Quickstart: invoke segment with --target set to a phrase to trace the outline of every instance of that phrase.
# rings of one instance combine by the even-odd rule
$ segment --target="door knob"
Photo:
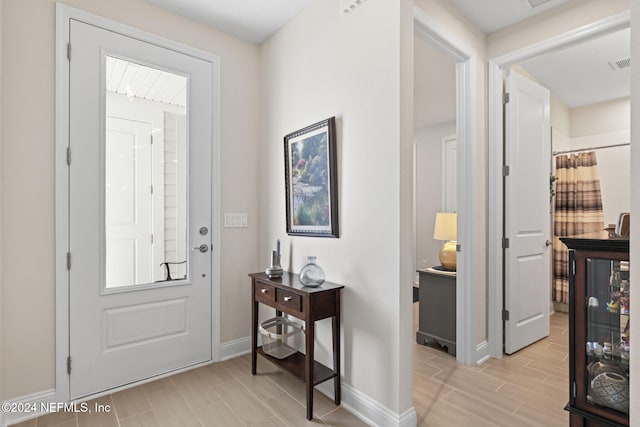
[[[545,245],[548,247],[552,245],[550,244],[552,244],[550,240],[546,240]]]
[[[205,253],[209,250],[209,246],[206,244],[200,244],[202,245],[192,248],[192,250],[198,250],[203,253]]]

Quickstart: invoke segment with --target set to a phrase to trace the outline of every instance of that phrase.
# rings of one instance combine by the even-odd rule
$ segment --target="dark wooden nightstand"
[[[417,270],[419,274],[419,326],[416,336],[417,343],[422,344],[435,341],[441,346],[446,347],[449,354],[456,356],[456,272],[443,271],[431,268]]]

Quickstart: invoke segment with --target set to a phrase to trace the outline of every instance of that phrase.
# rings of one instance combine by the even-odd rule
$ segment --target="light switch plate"
[[[224,213],[224,228],[248,228],[248,213]]]

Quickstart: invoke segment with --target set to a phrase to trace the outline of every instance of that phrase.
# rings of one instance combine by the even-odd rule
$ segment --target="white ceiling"
[[[520,64],[544,86],[571,108],[624,97],[630,96],[630,67],[621,69],[616,71],[608,64],[624,58],[628,58],[630,54],[630,30],[626,29],[564,50],[553,52]]]
[[[148,2],[222,31],[248,41],[259,44],[267,39],[308,5],[313,0],[144,0]]]
[[[629,70],[612,72],[607,63],[630,55],[629,48],[630,43],[629,32],[627,31],[560,52],[546,55],[524,64],[525,69],[546,86],[569,107],[588,104],[629,95]],[[195,20],[240,38],[259,44],[267,39],[314,0],[144,0],[150,3]],[[509,26],[565,3],[570,0],[450,0],[474,25],[487,34]],[[417,65],[426,67],[424,72],[434,76],[440,72],[442,79],[453,78],[449,74],[437,71],[433,64],[442,64],[442,58],[432,58],[430,64]],[[430,89],[421,86],[416,89],[416,95],[431,90],[443,90],[448,84],[436,85]],[[443,106],[439,111],[431,110],[435,120],[451,109]],[[528,2],[544,3],[533,9]],[[415,79],[418,85],[427,84]]]
[[[532,75],[570,108],[623,97],[630,95],[630,78],[629,69],[614,72],[609,66],[608,62],[630,56],[630,31],[627,30],[557,52],[541,56],[522,65]],[[535,15],[566,3],[569,0],[550,0],[535,8],[530,7],[528,0],[450,0],[475,26],[485,33],[489,34],[517,23]],[[538,2],[543,0],[530,0]]]
[[[528,0],[451,0],[454,5],[475,25],[482,31],[487,34],[491,33],[504,28],[531,17],[537,14],[567,2],[569,0],[531,0],[532,3],[541,5],[534,8],[531,7]]]

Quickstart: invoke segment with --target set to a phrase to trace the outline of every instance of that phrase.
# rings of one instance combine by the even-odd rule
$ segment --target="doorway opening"
[[[456,74],[455,63],[451,58],[416,35],[414,41],[414,187],[415,249],[414,310],[414,322],[417,326],[415,338],[418,343],[442,348],[451,355],[456,356],[456,309],[456,271],[450,266],[446,271],[440,259],[440,252],[445,242],[434,239],[445,237],[449,240],[456,241],[456,165]],[[451,219],[450,223],[439,222],[447,218]],[[435,226],[436,222],[441,229]]]
[[[594,102],[578,101],[561,101],[567,94],[552,87],[561,70],[550,80],[544,71],[550,71],[549,63],[545,65],[545,60],[559,62],[557,55],[572,57],[568,50],[585,49],[593,52],[594,43],[601,43],[609,37],[623,37],[630,25],[630,13],[623,13],[575,30],[540,43],[490,60],[489,65],[489,157],[493,159],[504,159],[506,151],[504,145],[504,128],[507,124],[503,116],[503,84],[505,71],[514,69],[532,80],[551,88],[552,97],[551,106],[552,114],[550,132],[553,152],[572,151],[615,144],[608,141],[629,140],[629,129],[596,128],[593,119],[596,115],[604,115],[617,108],[618,112],[629,109],[630,98],[614,94],[608,99],[602,98]],[[503,198],[505,187],[503,179],[505,168],[503,162],[491,162],[489,166],[489,342],[491,357],[502,357],[506,329],[503,323],[504,311],[509,309],[505,302],[506,287],[510,286],[506,273],[508,260],[503,250],[504,238],[510,238],[502,232],[508,219],[503,217],[506,203]],[[552,279],[550,270],[543,291],[548,296],[547,301],[552,310],[562,311],[562,305],[552,303],[552,299],[562,299],[561,291],[552,290]],[[611,197],[614,193],[629,192],[624,190],[624,184],[619,184],[618,190],[608,191],[608,196],[603,195],[603,199]],[[614,210],[625,209],[625,204],[606,202]],[[603,153],[603,163],[610,163],[608,157],[614,152]],[[584,95],[593,94],[596,89],[582,91]],[[550,190],[550,183],[546,180],[541,184]],[[582,124],[586,120],[590,122],[588,131]],[[574,80],[583,79],[579,72]],[[574,118],[576,126],[571,125]],[[611,220],[605,220],[606,226]],[[553,159],[549,156],[549,164]],[[550,211],[549,220],[552,224]]]
[[[472,286],[472,278],[478,274],[478,265],[472,254],[475,249],[478,224],[474,214],[478,209],[475,198],[477,184],[476,175],[476,116],[475,112],[477,75],[474,51],[460,43],[454,35],[418,7],[414,7],[414,32],[416,37],[432,46],[455,63],[455,85],[456,89],[455,110],[455,127],[456,145],[455,162],[456,166],[455,181],[455,206],[457,213],[457,254],[455,312],[456,323],[455,328],[456,356],[457,361],[466,364],[474,364],[486,357],[488,349],[485,343],[477,344],[477,327],[476,286]],[[435,203],[439,206],[442,200],[438,199]]]

